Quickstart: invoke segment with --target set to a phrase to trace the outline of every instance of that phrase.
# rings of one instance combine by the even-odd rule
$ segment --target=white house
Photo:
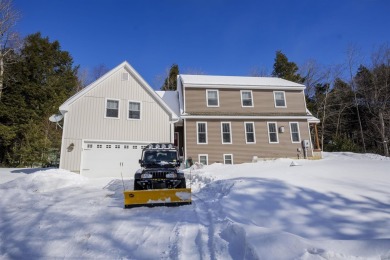
[[[64,122],[61,151],[60,168],[65,169],[91,177],[113,176],[120,177],[122,173],[126,177],[131,177],[139,166],[138,162],[143,146],[152,142],[174,142],[174,123],[178,121],[178,117],[175,113],[134,69],[129,63],[125,61],[73,96],[60,106],[60,111],[64,116]]]

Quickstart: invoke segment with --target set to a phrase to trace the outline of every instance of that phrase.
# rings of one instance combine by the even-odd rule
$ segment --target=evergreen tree
[[[173,64],[170,69],[168,77],[165,79],[164,83],[161,88],[161,90],[168,91],[176,90],[177,88],[177,77],[179,74],[179,68],[177,64]]]
[[[276,52],[275,62],[274,62],[272,75],[277,77],[295,82],[300,83],[302,83],[304,80],[298,72],[298,66],[293,62],[289,62],[288,59],[285,54],[283,54],[280,50]]]
[[[59,150],[61,137],[60,128],[56,129],[55,125],[48,122],[49,116],[58,112],[58,108],[74,91],[77,86],[77,67],[74,67],[72,58],[68,52],[62,51],[58,41],[50,42],[48,38],[43,38],[39,32],[27,37],[24,41],[24,45],[18,57],[17,62],[13,64],[5,75],[7,79],[13,78],[13,80],[7,80],[7,86],[4,90],[4,95],[0,103],[0,146],[0,163],[5,165],[22,166],[29,166],[47,161],[47,151]]]

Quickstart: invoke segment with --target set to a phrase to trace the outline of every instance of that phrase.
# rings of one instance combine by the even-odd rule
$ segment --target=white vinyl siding
[[[208,165],[208,155],[206,154],[199,154],[198,157],[198,162],[204,165]]]
[[[290,127],[291,139],[292,143],[300,143],[300,137],[299,126],[298,122],[290,122]]]
[[[207,123],[205,122],[197,122],[197,143],[200,144],[207,144]]]
[[[267,122],[268,130],[269,143],[278,143],[279,141],[278,139],[277,124],[276,122]]]
[[[229,122],[221,122],[221,130],[222,144],[232,144],[232,138],[231,127],[231,123]]]
[[[117,99],[106,99],[106,108],[105,117],[108,118],[113,118],[118,119],[119,117],[119,107],[120,101]]]
[[[217,90],[206,90],[207,107],[219,107],[219,91]]]
[[[275,107],[285,108],[288,106],[286,105],[285,92],[283,91],[274,91],[274,97]]]
[[[253,98],[252,91],[250,90],[242,90],[240,91],[241,95],[241,103],[242,107],[253,107]]]
[[[248,144],[252,144],[256,143],[255,131],[255,127],[254,122],[245,122],[244,125],[245,129],[245,133],[246,143]]]
[[[225,154],[223,155],[224,159],[224,164],[233,164],[233,155],[231,154]]]
[[[135,101],[129,101],[128,110],[128,119],[135,120],[140,120],[141,118],[141,102]]]

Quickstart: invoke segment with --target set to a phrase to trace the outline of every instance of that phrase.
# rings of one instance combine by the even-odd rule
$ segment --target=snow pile
[[[214,164],[203,168],[186,170],[187,186],[192,188],[192,206],[123,209],[123,182],[117,179],[86,179],[81,176],[61,170],[52,170],[23,175],[15,180],[0,185],[0,259],[38,258],[169,259],[390,259],[390,159],[375,155],[345,153],[326,153],[323,160],[297,160],[298,167],[290,167],[292,160],[288,159],[269,160],[239,165]],[[132,189],[132,180],[125,180],[125,188]]]

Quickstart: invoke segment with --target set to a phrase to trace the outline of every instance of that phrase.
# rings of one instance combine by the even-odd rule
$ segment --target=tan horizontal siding
[[[287,113],[305,113],[306,111],[304,96],[303,91],[297,90],[291,90],[285,91],[285,93],[287,108],[275,108],[274,99],[274,95],[272,90],[252,90],[254,107],[241,107],[241,94],[240,89],[219,89],[219,107],[207,107],[206,89],[202,88],[186,88],[185,90],[185,112],[190,113],[208,113],[212,112],[241,113],[281,113],[279,114]]]
[[[186,144],[187,158],[192,157],[194,161],[198,161],[198,154],[208,154],[209,163],[218,162],[223,163],[223,154],[233,154],[234,163],[238,163],[251,162],[254,155],[260,158],[270,158],[297,157],[297,148],[301,147],[301,143],[292,143],[290,131],[289,122],[299,122],[299,127],[301,140],[310,138],[307,121],[301,120],[280,120],[276,121],[258,120],[233,120],[229,121],[223,120],[189,120],[187,119],[185,123],[187,141]],[[285,133],[278,133],[279,143],[269,143],[268,134],[267,122],[277,122],[278,128],[284,125]],[[207,122],[208,144],[197,144],[197,135],[196,122]],[[222,144],[221,133],[221,122],[231,122],[232,138],[232,144]],[[255,134],[256,144],[246,144],[244,122],[254,122],[255,128]],[[312,156],[310,151],[309,156]]]

